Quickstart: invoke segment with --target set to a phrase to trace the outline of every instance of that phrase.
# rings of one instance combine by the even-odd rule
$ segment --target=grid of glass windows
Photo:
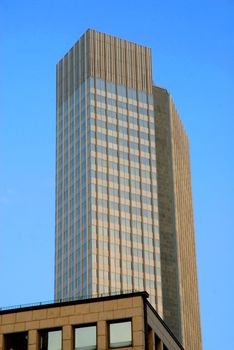
[[[97,68],[93,69],[90,41],[84,35],[64,57],[57,66],[57,97],[56,196],[56,299],[63,299],[130,290],[149,290],[152,304],[159,309],[161,275],[158,221],[154,111],[152,94],[131,88],[136,85],[146,88],[147,76],[134,76],[129,79],[120,80],[134,85],[126,86],[90,76],[90,74],[99,74]],[[115,64],[125,64],[129,73],[131,68],[126,55],[126,63],[120,62],[118,57]]]
[[[57,290],[57,299],[64,298],[69,298],[75,295],[86,295],[92,293],[91,286],[91,272],[90,267],[92,258],[89,235],[89,215],[87,203],[87,199],[90,188],[88,187],[89,165],[89,134],[90,130],[88,116],[88,98],[89,80],[84,80],[75,87],[74,82],[74,71],[76,74],[76,81],[80,81],[79,72],[77,69],[77,58],[79,54],[80,44],[72,49],[59,66],[60,85],[57,87],[59,104],[57,108],[57,147],[56,208],[56,244],[57,258],[56,262]],[[81,55],[81,63],[85,66],[85,58]],[[76,61],[74,58],[74,50],[77,50]]]
[[[56,231],[57,262],[56,267],[58,298],[117,292],[121,290],[140,290],[145,289],[150,292],[152,304],[160,308],[158,296],[161,295],[154,275],[160,283],[160,256],[159,243],[155,140],[153,102],[152,94],[147,93],[92,77],[81,81],[72,50],[59,68],[61,77],[66,77],[58,89],[60,105],[57,110],[57,180],[56,208],[57,212]],[[86,63],[83,55],[81,59],[82,68]],[[74,86],[74,73],[79,84]],[[76,48],[78,55],[80,48],[79,44]]]
[[[97,267],[93,277],[94,285],[98,294],[107,291],[142,289],[151,290],[152,301],[155,306],[157,300],[155,274],[160,281],[160,258],[158,220],[157,186],[156,179],[156,162],[153,107],[152,95],[141,92],[98,79],[95,79],[90,94],[91,164],[92,225],[97,233],[98,244],[95,251],[96,263],[92,266]],[[104,228],[107,232],[104,238],[101,233]]]

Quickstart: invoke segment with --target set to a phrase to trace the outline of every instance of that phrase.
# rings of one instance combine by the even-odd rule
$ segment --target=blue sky
[[[7,306],[53,299],[54,246],[55,156],[55,64],[77,40],[88,27],[151,47],[153,52],[153,75],[155,83],[168,89],[171,93],[190,139],[195,220],[203,342],[205,350],[222,348],[234,348],[234,324],[233,320],[234,306],[234,234],[233,230],[234,208],[233,162],[234,142],[234,86],[233,82],[234,64],[234,1],[186,0],[169,1],[147,0],[111,1],[47,0],[15,1],[0,0],[0,31],[1,35],[0,70],[0,257],[0,306]]]

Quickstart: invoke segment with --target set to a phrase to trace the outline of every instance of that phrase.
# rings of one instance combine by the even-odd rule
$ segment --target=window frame
[[[63,331],[62,327],[54,327],[56,328],[51,327],[53,328],[48,328],[38,329],[37,331],[38,335],[39,343],[38,349],[40,350],[41,348],[39,347],[41,347],[40,343],[41,339],[40,340],[41,333],[45,332],[49,333],[47,332],[52,332],[61,331],[61,348],[63,348]]]
[[[98,327],[97,326],[97,322],[93,322],[91,323],[87,323],[76,325],[73,326],[73,349],[77,349],[75,347],[75,343],[76,339],[75,332],[76,329],[85,328],[91,327],[95,326],[96,328],[96,350],[97,350],[98,346],[97,343],[98,345],[98,336],[97,331]]]
[[[3,333],[3,350],[6,350],[9,345],[8,343],[10,339],[7,338],[10,338],[11,336],[18,335],[25,335],[26,337],[27,344],[27,348],[28,348],[29,342],[29,331],[27,330],[25,331],[19,331],[7,333]]]
[[[132,318],[120,318],[122,319],[111,320],[107,321],[108,329],[108,349],[115,349],[128,348],[133,347],[133,325]],[[115,347],[111,346],[110,337],[110,328],[111,324],[125,323],[123,322],[125,322],[131,322],[131,345],[126,346],[126,345]]]

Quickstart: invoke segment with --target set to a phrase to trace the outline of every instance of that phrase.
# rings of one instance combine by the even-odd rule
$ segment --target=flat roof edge
[[[145,291],[140,291],[136,292],[131,292],[119,294],[106,295],[81,299],[63,300],[59,301],[59,300],[38,303],[27,305],[22,305],[10,307],[4,307],[0,308],[0,315],[18,312],[37,310],[45,308],[49,308],[66,306],[82,304],[89,303],[98,302],[116,299],[120,299],[141,296],[145,301],[149,296],[149,294]]]

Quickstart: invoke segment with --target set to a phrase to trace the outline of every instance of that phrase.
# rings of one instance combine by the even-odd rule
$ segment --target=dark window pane
[[[21,333],[17,333],[5,335],[4,339],[5,341],[5,345],[4,349],[7,350],[13,350],[11,349],[18,350],[27,350],[28,346],[28,336],[27,332],[23,332]]]
[[[88,326],[86,327],[80,327],[75,329],[75,350],[95,350],[96,348],[96,326]]]
[[[131,346],[132,344],[132,326],[131,321],[124,321],[126,322],[110,323],[109,326],[110,346],[110,347],[115,348],[127,346]]]

